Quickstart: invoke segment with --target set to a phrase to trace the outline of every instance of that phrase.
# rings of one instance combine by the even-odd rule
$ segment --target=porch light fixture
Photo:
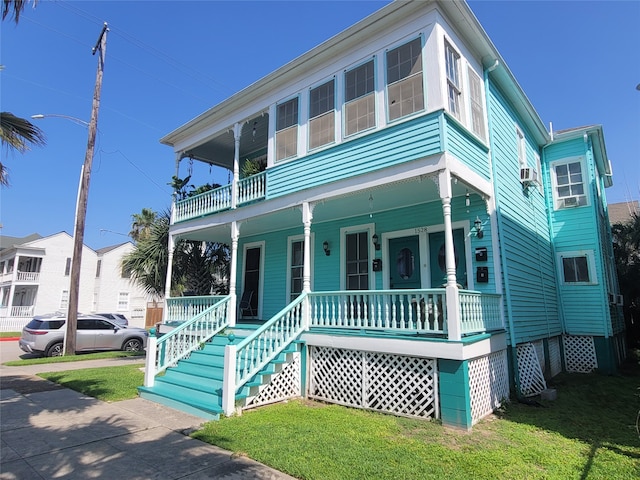
[[[380,250],[380,247],[379,238],[377,234],[375,234],[372,236],[372,240],[375,250]]]
[[[328,241],[324,241],[322,245],[323,246],[323,250],[326,256],[330,256],[330,252],[329,245]]]
[[[474,226],[476,235],[476,237],[481,239],[484,235],[483,230],[482,223],[481,219],[477,216],[474,222]]]

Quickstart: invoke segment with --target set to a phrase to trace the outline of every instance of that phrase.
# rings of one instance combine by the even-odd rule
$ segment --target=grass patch
[[[82,369],[59,372],[49,372],[37,374],[41,377],[100,400],[111,402],[135,398],[137,394],[137,387],[142,385],[144,380],[144,373],[139,369],[144,365],[140,364],[114,367]]]
[[[139,357],[143,359],[146,352],[105,351],[107,352],[85,353],[80,353],[71,356],[51,357],[39,357],[6,362],[2,365],[11,366],[23,366],[40,364],[59,363],[73,362],[89,360],[130,357]]]
[[[21,332],[0,332],[0,338],[17,338],[21,336]]]
[[[511,403],[505,410],[477,424],[471,433],[443,428],[440,423],[402,418],[300,400],[249,411],[240,416],[207,423],[203,429],[193,434],[196,438],[257,460],[301,479],[430,479],[434,478],[461,479],[635,479],[640,478],[640,442],[635,427],[636,416],[640,407],[637,376],[606,376],[594,375],[562,375],[555,382],[558,389],[558,401],[539,407]]]

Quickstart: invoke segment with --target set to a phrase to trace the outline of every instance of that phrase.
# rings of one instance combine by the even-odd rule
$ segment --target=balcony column
[[[459,292],[457,285],[454,247],[451,217],[451,199],[452,195],[451,182],[451,176],[449,171],[445,170],[439,176],[439,185],[440,195],[443,206],[444,234],[445,234],[445,261],[447,280],[445,289],[446,293],[447,316],[448,340],[459,341],[461,338],[461,326]]]
[[[304,233],[303,269],[303,292],[310,292],[311,266],[310,237],[311,239],[311,226],[313,215],[313,207],[306,201],[302,206]]]
[[[240,123],[236,123],[233,128],[234,136],[234,159],[233,170],[232,191],[231,208],[233,209],[237,208],[238,194],[239,161],[240,159],[240,145],[241,131],[242,127]]]
[[[171,288],[172,270],[173,258],[175,246],[175,241],[172,235],[169,234],[167,249],[168,247],[167,268],[165,283],[165,307],[163,310],[163,320],[165,323],[168,319],[168,306],[166,301],[171,295]]]
[[[239,225],[235,220],[231,224],[231,254],[229,276],[229,293],[230,299],[228,315],[229,325],[235,327],[237,314],[237,298],[236,285],[237,281],[236,277],[237,273],[237,262],[238,254],[237,256],[239,233]]]

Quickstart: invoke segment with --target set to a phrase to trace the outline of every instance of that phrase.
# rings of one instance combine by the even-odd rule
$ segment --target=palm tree
[[[10,149],[23,153],[27,151],[30,145],[41,146],[45,144],[45,137],[43,132],[38,128],[25,119],[16,116],[9,112],[0,112],[0,140],[3,145]],[[7,172],[1,161],[0,164],[0,185],[8,185]]]
[[[147,208],[143,208],[140,214],[132,214],[132,226],[129,235],[136,243],[146,239],[149,235],[152,226],[156,220],[157,214],[152,210]]]
[[[631,346],[635,347],[640,344],[640,216],[635,212],[627,222],[612,225],[613,244],[614,254],[621,292],[624,298],[624,311],[627,330],[627,338]]]
[[[2,21],[8,16],[14,18],[16,25],[19,21],[20,15],[26,6],[29,2],[29,0],[2,0]],[[34,8],[38,1],[39,0],[33,0]]]

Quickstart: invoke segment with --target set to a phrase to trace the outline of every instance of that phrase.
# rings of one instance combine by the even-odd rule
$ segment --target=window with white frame
[[[460,97],[462,92],[462,85],[460,73],[460,56],[447,41],[445,44],[445,64],[447,80],[447,88],[449,112],[459,120],[462,118]]]
[[[575,207],[587,205],[586,190],[581,160],[565,162],[555,162],[552,167],[555,205],[557,209]]]
[[[118,297],[117,311],[127,311],[129,308],[129,293],[127,292],[119,292]]]
[[[290,242],[290,254],[289,277],[289,282],[290,286],[289,291],[289,301],[293,301],[302,293],[303,287],[304,255],[304,239],[295,239]]]
[[[331,80],[310,90],[309,101],[309,149],[317,148],[334,142],[335,138],[335,80]]]
[[[60,303],[60,310],[65,311],[68,309],[69,303],[69,290],[62,290],[61,298]]]
[[[486,134],[484,116],[483,91],[482,82],[480,78],[471,67],[468,68],[469,90],[469,100],[471,112],[471,128],[474,133],[484,140],[486,140]]]
[[[558,254],[560,262],[559,267],[563,283],[568,284],[595,284],[595,270],[593,251],[578,251],[576,252],[562,252]]]
[[[407,43],[388,51],[386,55],[387,91],[387,103],[389,120],[394,120],[406,116],[424,109],[423,69],[422,62],[422,45],[421,38],[417,38]]]
[[[376,123],[375,114],[375,67],[373,59],[368,62],[345,72],[345,135],[349,136],[374,127]]]
[[[293,157],[297,155],[298,132],[298,99],[297,97],[277,105],[276,113],[276,161],[278,161]]]
[[[66,257],[65,271],[64,275],[67,276],[71,275],[70,274],[71,263],[71,259],[69,256],[67,259]]]
[[[369,289],[369,249],[368,232],[363,232],[353,233],[347,234],[345,240],[346,254],[345,258],[346,262],[346,290],[365,290]]]
[[[100,277],[101,269],[101,265],[102,261],[100,258],[98,261],[97,259],[96,274],[96,278],[98,278]]]
[[[525,138],[523,133],[521,129],[516,125],[516,131],[517,151],[518,161],[520,168],[527,168],[526,149]]]

